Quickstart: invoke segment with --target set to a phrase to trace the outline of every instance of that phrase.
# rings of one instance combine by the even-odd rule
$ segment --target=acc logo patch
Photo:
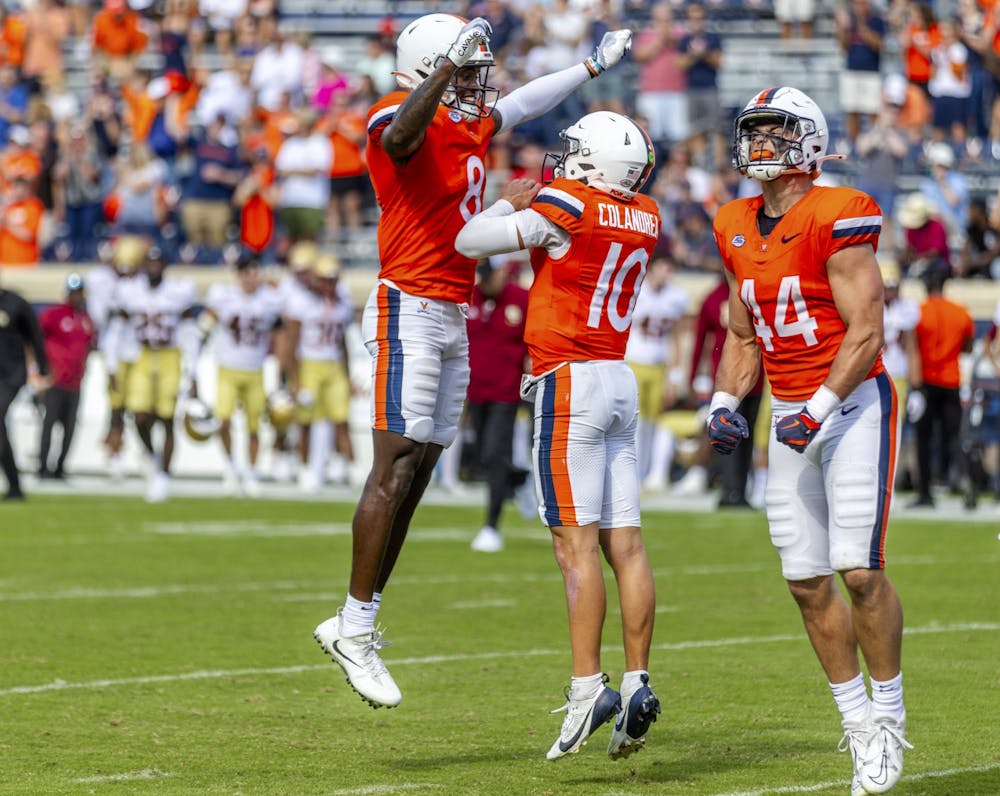
[[[737,234],[739,235],[734,236],[731,242],[733,246],[737,247],[742,247],[746,242],[746,238],[741,234]]]
[[[462,115],[457,110],[453,110],[449,112],[448,116],[451,121],[455,123],[458,123],[462,121]]]

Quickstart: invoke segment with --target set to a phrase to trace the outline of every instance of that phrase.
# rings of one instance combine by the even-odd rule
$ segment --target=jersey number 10
[[[772,340],[776,332],[779,337],[803,336],[806,346],[814,346],[818,343],[815,331],[819,324],[809,313],[800,285],[800,275],[782,277],[775,304],[775,315],[773,329],[766,322],[755,295],[755,279],[745,279],[740,286],[740,296],[743,303],[752,311],[755,332],[765,349],[769,352],[775,350]],[[793,307],[796,320],[788,321],[789,306]]]
[[[591,328],[598,328],[605,310],[605,298],[607,318],[614,330],[623,333],[629,328],[637,295],[643,281],[648,260],[648,253],[643,249],[634,250],[623,262],[619,263],[623,245],[616,242],[610,246],[590,302],[587,325]],[[618,307],[626,279],[635,268],[639,269],[633,286],[627,310],[624,314],[619,314]]]

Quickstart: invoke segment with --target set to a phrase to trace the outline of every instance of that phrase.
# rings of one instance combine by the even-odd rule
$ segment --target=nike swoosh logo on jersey
[[[846,407],[841,409],[841,415],[845,416],[849,414],[859,407],[858,405],[854,405],[850,407]]]
[[[782,235],[781,240],[783,244],[787,244],[794,239],[800,236],[803,233],[796,233],[796,234],[789,236]]]

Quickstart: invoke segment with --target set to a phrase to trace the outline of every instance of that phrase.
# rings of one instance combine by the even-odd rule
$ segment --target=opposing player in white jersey
[[[115,296],[115,312],[126,322],[118,343],[118,351],[126,350],[134,342],[138,342],[139,354],[129,373],[126,388],[126,409],[132,413],[138,434],[151,459],[150,475],[145,498],[151,502],[161,502],[169,496],[170,483],[169,475],[174,446],[174,415],[181,382],[182,361],[193,371],[197,347],[196,329],[184,335],[178,333],[182,320],[193,318],[198,295],[193,280],[164,277],[166,264],[162,251],[155,247],[147,251],[143,277],[119,283]],[[156,424],[162,426],[162,444],[158,447],[152,438]],[[182,345],[187,356],[182,356]]]
[[[339,288],[340,262],[331,255],[321,254],[312,267],[311,290],[294,295],[285,312],[288,339],[286,348],[293,356],[284,369],[288,375],[290,385],[299,405],[298,420],[301,428],[300,445],[301,465],[299,483],[302,490],[311,491],[321,486],[328,450],[310,450],[311,431],[314,423],[325,421],[333,424],[337,454],[347,463],[353,462],[353,450],[348,425],[350,410],[350,385],[345,332],[354,315],[353,304]]]
[[[113,312],[116,289],[120,282],[135,277],[143,261],[148,244],[144,239],[137,236],[121,236],[111,245],[110,262],[93,267],[87,275],[87,310],[95,325],[98,337],[98,347],[102,354],[108,375],[109,427],[104,443],[108,453],[108,471],[113,478],[119,478],[123,475],[121,451],[124,440],[125,414],[125,388],[130,367],[138,357],[139,347],[134,338],[127,345],[114,352],[109,350],[115,340],[120,340],[117,329],[112,328],[122,320]]]
[[[681,365],[682,350],[678,340],[678,332],[682,327],[681,322],[690,309],[690,298],[686,291],[670,282],[673,266],[669,257],[659,256],[650,261],[642,289],[636,299],[631,330],[624,358],[635,373],[639,397],[639,421],[637,437],[638,458],[640,475],[645,476],[644,489],[665,490],[673,439],[671,430],[656,421],[668,405],[676,401],[679,387],[683,380]]]
[[[656,606],[653,579],[641,533],[635,444],[638,410],[637,382],[624,360],[634,304],[659,234],[660,218],[655,200],[638,192],[652,169],[655,154],[646,134],[632,119],[606,111],[588,114],[561,133],[566,148],[554,167],[555,180],[540,191],[531,180],[516,180],[502,191],[500,200],[470,220],[456,237],[456,250],[468,257],[482,257],[529,248],[535,276],[529,295],[525,337],[532,363],[531,386],[522,392],[535,403],[534,469],[541,517],[550,530],[555,554],[564,578],[572,656],[572,675],[561,732],[546,755],[551,761],[576,752],[603,723],[616,720],[607,752],[615,760],[639,750],[661,706],[649,683],[648,661]],[[625,663],[620,693],[605,685],[610,678],[601,671],[601,639],[607,605],[600,550],[614,571],[621,607]]]
[[[205,311],[198,317],[198,324],[204,335],[215,329],[215,353],[218,369],[215,415],[220,422],[219,436],[225,452],[224,484],[228,493],[241,490],[252,497],[260,493],[257,470],[260,420],[267,406],[263,377],[264,361],[273,347],[275,335],[281,324],[282,310],[281,296],[276,289],[262,283],[260,263],[249,258],[238,261],[236,268],[237,283],[211,285],[206,300]],[[238,405],[246,420],[248,443],[245,459],[246,468],[239,474],[234,458],[230,423]]]

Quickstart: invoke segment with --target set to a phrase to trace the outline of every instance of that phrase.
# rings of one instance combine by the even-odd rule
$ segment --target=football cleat
[[[473,551],[490,553],[502,551],[504,546],[502,535],[494,528],[490,526],[484,526],[472,541],[470,546]]]
[[[871,724],[867,720],[859,722],[842,722],[844,733],[837,747],[840,752],[850,751],[852,762],[851,796],[863,796],[867,793],[861,784],[861,769],[871,730]]]
[[[566,755],[577,753],[598,728],[615,717],[621,710],[621,695],[605,685],[593,698],[577,700],[573,698],[570,687],[565,688],[566,704],[551,713],[566,711],[567,713],[562,725],[560,734],[546,755],[548,760],[555,760]],[[603,675],[603,683],[607,683],[609,679],[607,675]]]
[[[873,716],[870,721],[869,735],[863,761],[859,772],[861,785],[866,793],[872,794],[886,793],[898,783],[902,773],[904,750],[914,748],[905,739],[906,718],[904,713],[900,720],[887,716]]]
[[[342,669],[351,688],[374,709],[384,706],[391,709],[401,702],[401,693],[378,654],[378,650],[390,643],[382,640],[383,630],[379,627],[369,633],[348,637],[341,634],[341,613],[339,609],[337,615],[326,620],[315,629],[313,635],[322,648]]]
[[[616,716],[607,752],[612,760],[625,759],[645,746],[645,737],[651,724],[656,721],[661,709],[659,701],[652,689],[648,685],[648,675],[641,675],[642,686],[634,692],[623,709]]]

